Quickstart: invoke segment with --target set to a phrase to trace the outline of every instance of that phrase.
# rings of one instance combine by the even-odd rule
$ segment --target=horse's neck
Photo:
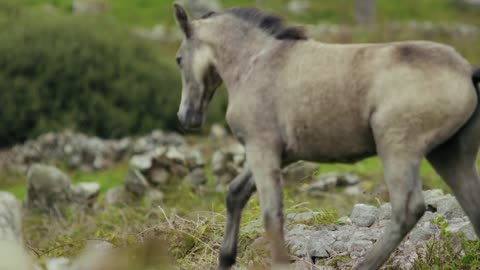
[[[225,84],[229,90],[234,88],[233,86],[237,84],[252,68],[258,56],[268,50],[270,45],[275,42],[275,41],[270,38],[265,38],[264,36],[244,35],[244,36],[230,37],[218,45],[216,49],[215,48],[217,59],[217,69]]]

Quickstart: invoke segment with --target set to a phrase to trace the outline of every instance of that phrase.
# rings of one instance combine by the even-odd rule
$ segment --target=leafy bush
[[[155,47],[150,43],[133,36],[130,31],[110,20],[95,17],[73,16],[20,9],[10,2],[4,2],[0,7],[0,147],[27,139],[48,131],[70,128],[105,137],[115,137],[145,132],[154,128],[170,128],[175,127],[180,85],[178,73],[171,63],[161,59],[160,49]]]

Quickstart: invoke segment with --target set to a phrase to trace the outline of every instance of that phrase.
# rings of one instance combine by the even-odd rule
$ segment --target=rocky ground
[[[173,186],[186,185],[199,197],[207,195],[210,188],[221,194],[244,165],[245,155],[243,147],[230,138],[221,126],[213,126],[210,136],[219,146],[210,150],[203,142],[186,139],[179,135],[156,131],[144,137],[106,140],[70,132],[48,134],[2,153],[2,169],[24,172],[27,185],[26,201],[22,202],[7,192],[0,192],[0,251],[0,269],[42,269],[55,270],[88,269],[155,269],[169,261],[178,269],[205,269],[206,265],[213,265],[223,232],[224,217],[217,213],[198,212],[196,220],[187,218],[170,211],[164,199]],[[287,208],[286,239],[289,247],[294,269],[349,269],[365,256],[368,249],[379,239],[390,221],[391,207],[387,202],[372,204],[355,204],[350,214],[343,216],[325,211],[312,211],[299,207]],[[480,249],[473,249],[465,243],[479,243],[472,226],[454,197],[438,189],[424,191],[428,211],[389,261],[385,269],[412,269],[428,262],[435,252],[431,247],[447,242],[459,261],[475,253],[480,261]],[[143,225],[130,221],[136,232],[134,241],[127,235],[121,243],[115,240],[119,236],[107,236],[117,229],[94,230],[99,237],[84,239],[72,233],[69,237],[85,242],[79,251],[67,256],[55,257],[48,247],[35,247],[31,230],[45,230],[45,238],[52,233],[44,223],[52,222],[51,227],[65,228],[78,225],[70,222],[73,216],[84,216],[93,227],[109,219],[108,214],[115,210],[146,212],[137,218],[146,221]],[[364,193],[361,176],[347,172],[318,173],[318,163],[298,162],[284,169],[283,174],[286,185],[308,181],[308,185],[295,184],[295,191],[311,198],[329,198],[331,193],[338,193],[349,198]],[[248,213],[242,226],[239,270],[268,265],[268,254],[263,234],[262,224],[258,218],[258,201],[254,200],[255,217]],[[72,182],[71,178],[54,164],[64,163],[75,170],[102,170],[122,160],[126,160],[128,165],[122,184],[101,194],[101,184],[94,182]],[[153,268],[148,268],[143,261],[138,267],[138,258],[147,258],[151,239],[160,239],[160,258],[167,257],[165,261],[152,263]],[[203,262],[197,265],[181,260],[186,254]],[[38,216],[43,224],[31,224],[32,217]],[[126,260],[119,268],[111,268],[119,262],[118,256]],[[28,229],[22,229],[22,220],[27,223]],[[119,212],[125,219],[129,212]],[[128,249],[139,244],[143,248]],[[121,256],[126,253],[134,256]]]

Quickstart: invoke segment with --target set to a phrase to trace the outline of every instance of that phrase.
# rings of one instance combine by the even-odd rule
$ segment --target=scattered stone
[[[436,211],[438,202],[439,201],[444,197],[444,194],[442,190],[438,189],[433,189],[435,190],[429,190],[423,191],[424,201],[425,199],[425,204],[427,209],[434,210]]]
[[[361,180],[359,176],[355,174],[351,173],[337,173],[337,182],[338,186],[351,186],[359,184]]]
[[[360,227],[369,227],[374,224],[374,222],[378,219],[379,213],[379,209],[376,207],[370,205],[360,204],[356,204],[353,209],[351,216],[352,222],[356,225]]]
[[[168,171],[163,168],[157,168],[149,171],[147,178],[148,182],[154,186],[162,186],[166,184],[170,178],[170,173],[169,175]]]
[[[304,161],[298,161],[286,167],[282,170],[282,176],[285,183],[289,184],[293,183],[297,183],[306,181],[310,182],[312,179],[315,172],[319,170],[319,165],[316,163]]]
[[[198,187],[206,184],[208,180],[208,178],[204,170],[205,169],[198,168],[196,169],[194,169],[191,173],[186,176],[185,181],[186,181],[196,187]]]
[[[44,212],[49,212],[53,211],[58,213],[71,202],[72,195],[71,184],[69,177],[58,169],[56,167],[37,164],[31,167],[27,175],[27,206],[31,209],[38,210]]]
[[[340,218],[337,220],[337,224],[338,223],[342,225],[352,225],[353,223],[351,219],[347,216],[344,216]]]
[[[244,147],[240,144],[234,144],[227,147],[221,149],[214,152],[212,156],[211,166],[212,166],[213,173],[216,178],[220,183],[225,185],[230,183],[242,170],[244,165],[245,159],[245,151]]]
[[[140,197],[144,196],[149,186],[147,181],[140,171],[136,170],[137,169],[130,168],[128,171],[127,175],[126,175],[124,183],[126,190],[132,193],[138,197]]]
[[[95,182],[83,182],[75,185],[71,187],[72,195],[72,201],[76,203],[81,206],[93,207],[100,193],[100,184]]]

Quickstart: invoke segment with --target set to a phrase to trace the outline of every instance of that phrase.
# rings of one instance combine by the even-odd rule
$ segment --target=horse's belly
[[[357,122],[341,123],[336,122],[329,125],[323,125],[318,127],[314,124],[310,126],[304,125],[292,128],[288,133],[285,155],[285,159],[289,161],[300,160],[306,160],[320,162],[334,162],[351,163],[376,154],[375,142],[370,127]]]

